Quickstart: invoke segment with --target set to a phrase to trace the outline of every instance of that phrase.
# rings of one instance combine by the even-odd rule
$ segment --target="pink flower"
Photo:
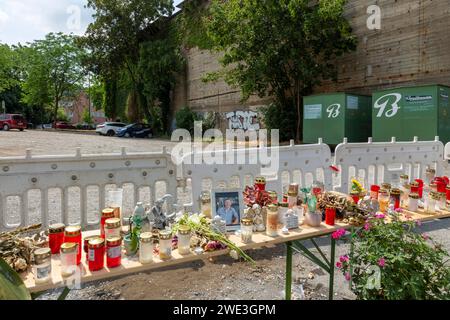
[[[346,272],[348,273],[345,273],[345,279],[348,281],[350,281],[351,278],[350,273]]]
[[[416,224],[417,226],[421,226],[422,224],[423,223],[419,220],[416,220]]]
[[[384,267],[386,263],[385,259],[384,258],[380,258],[378,261],[378,265],[381,267]]]
[[[383,214],[377,214],[375,217],[378,219],[384,219],[385,217],[385,215]]]
[[[340,269],[342,267],[342,263],[341,262],[337,262],[336,265],[336,267]]]
[[[343,263],[347,262],[349,261],[349,257],[346,255],[344,255],[340,257],[340,262]]]
[[[369,231],[370,229],[370,224],[368,223],[367,222],[364,226],[364,230]]]
[[[424,233],[424,234],[421,235],[424,240],[428,240],[430,237],[428,235]]]
[[[332,232],[332,237],[334,240],[338,240],[344,236],[346,232],[345,229],[340,229],[338,230],[333,233]]]
[[[402,208],[399,208],[395,209],[395,212],[400,213],[404,212],[403,211],[403,209]]]

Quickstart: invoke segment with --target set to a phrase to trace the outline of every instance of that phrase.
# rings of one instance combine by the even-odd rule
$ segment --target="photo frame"
[[[213,218],[217,215],[221,216],[227,223],[226,227],[228,231],[240,230],[240,222],[243,215],[244,209],[243,197],[242,190],[238,189],[220,189],[218,190],[213,190],[211,193],[211,202],[212,216]]]

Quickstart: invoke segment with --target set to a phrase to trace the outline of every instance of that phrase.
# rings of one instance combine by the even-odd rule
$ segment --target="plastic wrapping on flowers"
[[[236,253],[246,261],[253,263],[255,263],[253,259],[237,246],[224,234],[213,231],[211,227],[210,220],[201,214],[185,214],[178,218],[172,229],[173,233],[177,233],[179,226],[184,225],[189,226],[193,233],[193,238],[198,237],[198,243],[205,252],[221,250],[229,248],[233,254]]]

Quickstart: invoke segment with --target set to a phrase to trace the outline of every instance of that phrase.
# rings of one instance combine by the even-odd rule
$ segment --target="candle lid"
[[[51,249],[49,248],[39,248],[34,251],[34,255],[35,261],[42,260],[49,258],[51,255]]]
[[[394,188],[390,191],[391,195],[399,195],[401,194],[401,190],[397,188]]]
[[[90,249],[94,249],[103,247],[104,245],[104,239],[102,238],[97,237],[97,238],[90,240],[89,239],[88,245]]]
[[[436,170],[432,168],[427,168],[426,171],[427,174],[435,174],[436,172]]]
[[[65,228],[65,236],[74,237],[80,235],[81,235],[81,226],[68,226],[66,227]]]
[[[279,206],[285,208],[289,207],[289,203],[286,202],[282,202],[278,204]]]
[[[149,232],[145,232],[140,234],[140,238],[141,242],[145,243],[149,243],[153,241],[153,233]]]
[[[49,226],[49,233],[51,234],[55,233],[59,233],[64,232],[65,228],[65,225],[62,223],[56,223]]]
[[[111,237],[106,240],[107,246],[117,246],[121,245],[122,241],[122,238],[120,237]]]
[[[114,209],[110,208],[107,208],[102,210],[102,217],[109,218],[115,217],[114,216]]]
[[[388,190],[392,188],[390,187],[392,187],[390,183],[382,183],[381,186],[383,189],[387,189]]]
[[[266,178],[261,176],[260,177],[256,177],[255,179],[255,183],[258,184],[265,184],[266,182]]]
[[[168,230],[163,230],[159,232],[159,239],[162,240],[170,240],[172,237],[172,232]]]
[[[183,225],[178,228],[178,233],[181,235],[190,235],[191,233],[191,229],[190,227],[186,225]]]
[[[400,177],[402,179],[409,179],[409,176],[406,174],[401,174]]]
[[[77,243],[66,242],[61,245],[60,250],[63,253],[68,253],[77,252],[78,248],[78,243]]]
[[[376,185],[372,185],[371,187],[371,191],[376,192],[377,192],[382,188],[380,186]]]
[[[409,198],[414,199],[419,199],[419,194],[415,193],[411,193],[409,196]]]
[[[277,212],[278,208],[276,205],[271,204],[271,205],[268,206],[268,210],[272,212]]]
[[[105,228],[110,229],[119,228],[121,226],[121,222],[119,218],[110,218],[105,221]]]

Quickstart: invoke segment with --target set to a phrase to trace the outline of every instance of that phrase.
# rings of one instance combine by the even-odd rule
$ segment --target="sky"
[[[8,44],[26,43],[38,39],[43,39],[47,33],[56,32],[73,33],[79,35],[84,33],[88,25],[92,20],[92,11],[84,7],[88,0],[0,0],[0,42]],[[182,0],[174,0],[175,6]]]

